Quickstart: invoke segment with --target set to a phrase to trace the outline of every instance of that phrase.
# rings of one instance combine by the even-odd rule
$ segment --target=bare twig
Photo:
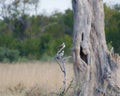
[[[70,82],[70,83],[66,89],[65,94],[66,94],[71,87],[73,83],[74,79],[73,77],[71,81]]]

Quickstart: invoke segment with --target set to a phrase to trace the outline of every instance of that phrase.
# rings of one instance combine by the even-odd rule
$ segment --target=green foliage
[[[54,56],[58,50],[58,46],[62,43],[64,42],[66,45],[65,51],[65,55],[71,55],[72,40],[73,28],[73,11],[69,9],[67,10],[66,10],[64,14],[56,11],[53,15],[49,16],[41,15],[30,16],[30,15],[25,13],[23,14],[18,10],[14,11],[13,13],[8,15],[9,16],[0,20],[0,44],[1,48],[0,55],[0,61],[9,61],[11,62],[15,60],[19,57],[19,61],[21,57],[29,60],[33,59],[44,60],[52,59],[55,57]],[[113,9],[105,5],[104,3],[105,19],[105,31],[108,48],[112,48],[110,47],[113,46],[116,52],[120,53],[120,27],[120,13],[118,10],[119,6],[117,4]],[[25,1],[26,5],[30,0]],[[31,4],[33,3],[35,2],[31,2]]]
[[[109,50],[113,47],[112,45],[112,41],[110,41],[107,45]]]
[[[114,7],[114,9],[120,11],[120,4],[115,4]]]
[[[19,51],[17,50],[12,50],[4,47],[0,47],[0,62],[6,61],[6,60],[10,62],[16,61],[18,59],[19,55]]]
[[[39,45],[39,41],[36,39],[26,39],[25,41],[22,41],[16,46],[16,50],[17,48],[20,52],[20,56],[23,57],[29,57],[27,58],[32,59],[33,57],[33,59],[37,57],[38,53],[37,54],[38,50],[39,47],[37,46]]]
[[[51,48],[49,48],[51,43],[50,44],[51,37],[46,35],[44,36],[42,36],[40,40],[40,43],[39,48],[40,54],[44,54],[45,52],[50,52],[50,50],[49,49]],[[48,53],[48,54],[49,54],[50,53]]]
[[[72,31],[73,29],[73,11],[69,9],[67,10],[66,10],[64,15],[63,16],[64,25],[65,29],[65,33],[70,35],[71,37],[73,33]]]
[[[106,39],[109,46],[110,42],[112,42],[112,43],[113,48],[114,46],[115,52],[120,53],[120,45],[119,47],[120,43],[120,34],[119,36],[120,32],[120,26],[119,28],[120,24],[120,13],[116,8],[115,6],[115,9],[113,9],[109,7],[107,7],[106,4],[104,10],[105,8],[105,25]]]

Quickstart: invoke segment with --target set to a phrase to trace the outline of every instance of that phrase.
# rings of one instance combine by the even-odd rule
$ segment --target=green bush
[[[37,59],[39,55],[39,46],[40,40],[38,38],[34,38],[32,39],[27,39],[18,46],[20,47],[16,48],[20,51],[20,56],[23,57],[27,57],[29,59]]]
[[[0,62],[8,61],[11,62],[16,61],[19,57],[19,51],[17,50],[9,49],[4,47],[0,47]]]

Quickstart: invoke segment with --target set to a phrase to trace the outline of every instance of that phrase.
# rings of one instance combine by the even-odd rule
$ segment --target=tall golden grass
[[[44,93],[48,94],[54,92],[58,92],[62,86],[63,80],[63,74],[60,69],[58,64],[54,62],[55,63],[51,62],[31,62],[29,63],[25,63],[7,64],[0,64],[0,96],[17,96],[17,95],[12,94],[15,92],[13,91],[20,91],[18,96],[24,96],[26,96],[19,90],[29,90],[31,88],[35,88],[33,87],[39,86],[39,89],[43,91],[44,89]],[[72,64],[66,64],[67,76],[67,85],[69,84],[72,79],[73,73],[73,69]],[[47,95],[45,96],[49,96],[51,95]],[[39,96],[38,95],[35,95],[35,96]],[[40,96],[42,96],[43,95],[39,95]],[[11,94],[13,95],[10,95]]]

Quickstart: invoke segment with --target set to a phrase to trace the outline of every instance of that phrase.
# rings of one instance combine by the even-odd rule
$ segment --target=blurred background
[[[58,50],[58,46],[63,42],[65,42],[66,46],[65,51],[65,55],[69,56],[71,53],[72,42],[73,26],[73,14],[71,0],[33,0],[1,0],[0,3],[0,62],[10,62],[36,60],[43,60],[41,61],[53,60],[54,56]],[[105,18],[105,30],[106,38],[109,50],[113,45],[115,52],[120,53],[120,2],[119,0],[113,1],[115,0],[105,0],[104,2]]]

